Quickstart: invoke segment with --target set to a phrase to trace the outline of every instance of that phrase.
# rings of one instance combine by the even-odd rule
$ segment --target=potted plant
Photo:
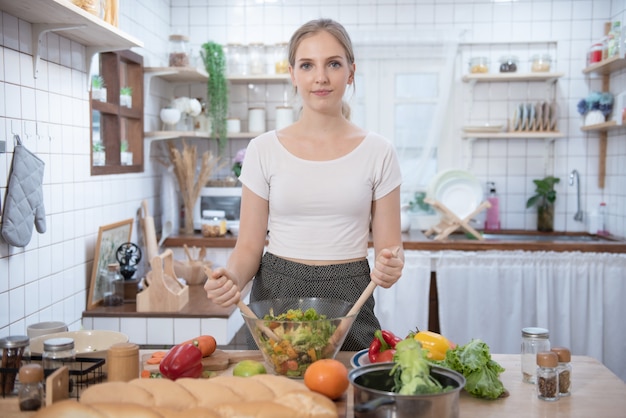
[[[580,115],[584,117],[583,125],[586,126],[603,123],[611,113],[613,108],[613,95],[609,92],[591,92],[586,98],[579,101],[577,105],[577,109]]]
[[[205,68],[209,76],[207,84],[207,89],[208,115],[211,122],[211,136],[218,138],[218,155],[222,157],[227,141],[228,91],[228,87],[226,75],[226,62],[222,46],[214,42],[208,42],[203,44],[200,53],[204,62]]]
[[[104,166],[106,160],[103,142],[97,141],[92,143],[92,162],[93,166]]]
[[[129,145],[127,140],[123,140],[121,141],[120,150],[120,161],[122,165],[132,165],[133,163],[133,153],[129,151]]]
[[[108,101],[107,100],[107,92],[103,77],[99,75],[92,75],[91,83],[92,89],[92,99],[104,102]]]
[[[120,106],[124,106],[130,108],[132,108],[132,88],[128,86],[125,86],[120,89]]]
[[[548,176],[543,179],[537,179],[533,180],[536,186],[535,195],[529,198],[526,204],[527,209],[536,205],[538,211],[537,226],[537,230],[544,232],[552,232],[554,223],[554,203],[556,199],[556,190],[554,190],[555,184],[559,183],[560,179],[552,176]]]

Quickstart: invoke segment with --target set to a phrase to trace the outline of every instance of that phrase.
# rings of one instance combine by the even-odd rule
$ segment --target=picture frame
[[[103,274],[106,270],[109,263],[117,263],[116,254],[118,248],[123,244],[130,241],[132,232],[133,218],[99,227],[98,238],[97,238],[87,304],[87,310],[91,310],[102,303],[103,299],[103,287],[104,283],[102,279]]]

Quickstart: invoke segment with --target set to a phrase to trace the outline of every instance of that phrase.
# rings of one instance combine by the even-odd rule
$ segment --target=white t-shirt
[[[347,155],[328,161],[310,161],[293,156],[279,141],[275,131],[270,131],[251,140],[247,148],[240,179],[243,184],[260,197],[269,201],[269,244],[266,250],[279,257],[319,260],[339,260],[366,257],[369,237],[369,227],[372,201],[382,198],[401,184],[401,172],[396,153],[390,141],[375,133],[368,133],[359,145]]]

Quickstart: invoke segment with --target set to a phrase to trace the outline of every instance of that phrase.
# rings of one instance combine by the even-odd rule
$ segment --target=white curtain
[[[405,251],[405,267],[401,278],[395,285],[388,289],[377,287],[374,293],[376,303],[375,308],[375,313],[381,324],[382,329],[390,330],[398,336],[405,337],[409,332],[418,328],[422,330],[428,329],[429,298],[431,267],[431,257],[429,252],[411,251]],[[368,258],[371,267],[373,267],[374,257],[374,250],[370,248]]]
[[[436,264],[440,325],[441,333],[462,344],[475,337],[485,341],[494,353],[520,353],[521,328],[532,326],[548,328],[552,346],[566,346],[576,355],[588,355],[602,362],[625,382],[626,375],[626,254],[566,252],[535,252],[513,251],[465,252],[446,251],[438,253]]]

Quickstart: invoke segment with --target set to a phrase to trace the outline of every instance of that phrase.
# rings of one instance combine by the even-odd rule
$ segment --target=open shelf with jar
[[[606,168],[606,162],[608,131],[626,127],[626,125],[618,125],[617,121],[612,120],[597,124],[582,126],[581,131],[586,132],[597,133],[599,138],[599,157],[598,180],[598,187],[603,189],[605,184]],[[622,58],[618,56],[615,56],[596,63],[591,64],[582,70],[583,74],[588,75],[596,73],[602,77],[602,91],[606,92],[610,91],[610,78],[612,73],[622,70],[626,68],[626,58]]]
[[[88,72],[92,58],[96,53],[110,51],[129,49],[133,47],[143,47],[143,43],[101,19],[66,0],[22,0],[18,1],[12,0],[0,0],[0,10],[25,21],[31,23],[33,60],[33,77],[37,78],[39,59],[44,35],[48,32],[55,32],[62,36],[79,43],[85,46],[85,67]]]

